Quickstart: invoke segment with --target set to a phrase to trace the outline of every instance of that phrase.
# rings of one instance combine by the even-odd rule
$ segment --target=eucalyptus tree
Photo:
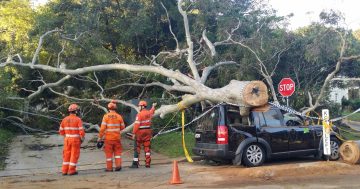
[[[235,103],[248,107],[266,104],[267,100],[267,91],[265,85],[260,82],[253,83],[250,88],[244,90],[250,82],[234,80],[219,88],[210,88],[205,84],[212,71],[222,66],[239,65],[239,61],[228,56],[221,57],[223,53],[219,53],[218,57],[214,58],[211,43],[217,44],[216,41],[210,42],[206,34],[205,28],[192,27],[192,21],[196,25],[201,23],[196,17],[202,14],[200,7],[196,2],[188,1],[168,1],[164,3],[157,1],[115,1],[107,2],[69,1],[54,1],[41,10],[42,14],[38,18],[38,24],[33,33],[39,33],[39,42],[30,61],[15,57],[1,62],[0,67],[9,66],[20,66],[39,71],[38,87],[27,95],[26,99],[31,99],[47,91],[75,101],[84,101],[99,106],[96,102],[109,101],[114,97],[107,89],[116,85],[123,86],[157,86],[176,96],[180,94],[182,97],[179,103],[163,105],[157,110],[155,114],[162,116],[199,102],[206,101]],[[242,11],[232,11],[238,15],[234,20],[235,21],[246,14],[256,13],[260,10],[250,1],[226,1],[230,7],[240,8],[234,5],[242,5]],[[82,85],[77,86],[84,91],[78,91],[76,96],[58,86],[69,85],[71,78],[92,83],[92,87],[97,87],[97,91],[93,88],[88,91]],[[114,74],[114,70],[123,70],[115,75],[130,75],[129,80],[119,81],[119,77],[110,78],[101,72]],[[222,11],[215,12],[217,17],[230,16],[225,11],[225,7],[221,7]],[[129,106],[135,107],[124,100],[118,99],[117,101]],[[236,31],[229,28],[219,27],[216,32],[226,29],[230,31]],[[57,76],[53,74],[44,75],[50,72],[57,73]],[[174,14],[174,8],[178,9],[178,13]],[[238,22],[234,22],[234,28],[238,26]],[[252,98],[245,99],[245,94]],[[153,79],[147,81],[149,75]],[[224,45],[226,41],[219,41]],[[142,73],[137,76],[133,73]],[[221,1],[213,1],[219,4]]]

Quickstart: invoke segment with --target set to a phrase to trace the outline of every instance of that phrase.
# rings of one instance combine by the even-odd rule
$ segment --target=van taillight
[[[228,128],[225,126],[221,125],[217,127],[217,144],[228,144]]]

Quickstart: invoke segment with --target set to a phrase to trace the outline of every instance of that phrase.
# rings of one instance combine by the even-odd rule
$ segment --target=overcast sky
[[[294,13],[294,16],[290,20],[290,28],[295,29],[299,27],[308,25],[313,21],[319,21],[319,15],[322,10],[329,10],[331,9],[339,11],[343,13],[345,17],[345,21],[347,25],[347,28],[355,30],[360,28],[360,0],[264,0],[269,2],[269,3],[274,9],[278,10],[278,16],[285,16],[291,14],[289,13]],[[32,0],[35,5],[42,4],[49,0]]]
[[[305,26],[309,24],[313,21],[319,21],[319,15],[322,10],[329,10],[331,9],[339,11],[345,16],[345,23],[347,24],[347,28],[355,30],[360,28],[360,0],[268,0],[271,5],[274,9],[278,10],[278,15],[283,16],[287,15],[294,12],[294,16],[290,20],[290,28],[297,28],[301,26]]]

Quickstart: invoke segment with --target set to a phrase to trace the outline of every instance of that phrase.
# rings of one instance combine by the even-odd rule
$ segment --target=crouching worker
[[[139,104],[139,108],[140,110],[136,117],[135,124],[133,128],[133,134],[135,142],[134,149],[134,157],[132,165],[130,168],[138,168],[139,164],[139,155],[141,150],[141,146],[144,146],[145,158],[145,164],[146,168],[150,168],[151,158],[150,146],[150,142],[152,137],[151,120],[155,110],[156,103],[153,104],[151,109],[149,110],[146,109],[147,103],[146,101],[140,101]]]
[[[60,135],[64,136],[63,156],[62,171],[62,175],[74,175],[78,174],[76,168],[77,164],[80,154],[80,148],[81,144],[84,139],[85,135],[84,129],[82,125],[82,121],[76,114],[78,113],[79,107],[77,104],[71,104],[68,109],[70,115],[64,118],[61,123],[59,130]]]
[[[115,160],[115,171],[120,171],[122,167],[122,161],[121,157],[122,153],[121,136],[121,132],[125,127],[125,125],[122,116],[115,111],[117,108],[116,104],[113,101],[108,104],[109,113],[105,114],[103,117],[100,130],[98,137],[98,142],[105,140],[104,141],[104,150],[106,158],[106,170],[104,171],[111,172],[113,171],[113,156]]]

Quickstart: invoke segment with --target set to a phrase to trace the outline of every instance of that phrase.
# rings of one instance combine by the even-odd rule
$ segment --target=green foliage
[[[350,116],[345,119],[347,119],[353,121],[355,121],[360,122],[360,112],[353,114]],[[353,112],[351,111],[345,111],[344,110],[343,115],[347,115]]]
[[[28,55],[29,45],[30,37],[27,32],[33,27],[34,21],[35,12],[31,8],[29,0],[14,0],[10,1],[0,1],[0,44],[4,44],[0,46],[0,55],[1,57],[16,53],[19,51],[23,51],[23,55]]]
[[[348,127],[344,126],[339,126],[340,132],[342,137],[346,140],[360,140],[360,132],[352,129]]]
[[[171,157],[179,157],[184,156],[184,153],[182,143],[182,136],[181,132],[173,132],[167,134],[161,135],[156,138],[152,140],[152,145],[151,143],[152,150],[168,156]],[[185,143],[188,151],[191,156],[192,154],[192,148],[194,147],[195,143],[195,138],[193,133],[189,132],[185,132]]]
[[[3,170],[5,167],[5,162],[8,151],[8,147],[11,142],[11,141],[14,136],[11,132],[2,128],[0,128],[0,170]]]
[[[360,99],[352,99],[346,100],[348,99],[342,99],[342,105],[344,108],[345,109],[352,111],[354,111],[358,109],[359,107],[360,109]]]

